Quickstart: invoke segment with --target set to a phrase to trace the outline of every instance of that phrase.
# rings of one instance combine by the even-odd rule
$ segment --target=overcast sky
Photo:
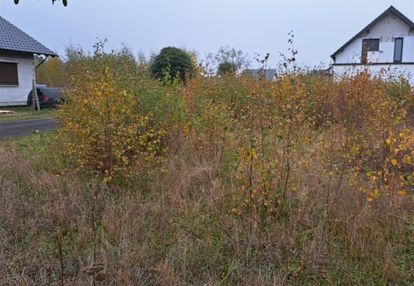
[[[65,9],[61,3],[51,4],[51,0],[21,0],[18,6],[14,5],[12,0],[0,0],[0,15],[14,24],[49,48],[63,55],[67,45],[81,46],[84,50],[90,50],[97,38],[108,38],[107,49],[118,49],[125,43],[134,53],[143,52],[148,56],[166,46],[174,46],[197,51],[201,57],[210,52],[215,52],[222,46],[234,47],[248,53],[251,58],[256,54],[270,53],[273,65],[279,58],[279,52],[285,52],[287,48],[288,32],[293,30],[295,34],[295,45],[299,52],[300,63],[311,66],[321,63],[329,64],[332,53],[391,5],[393,5],[412,20],[414,16],[414,0],[235,0],[68,0],[69,4]]]

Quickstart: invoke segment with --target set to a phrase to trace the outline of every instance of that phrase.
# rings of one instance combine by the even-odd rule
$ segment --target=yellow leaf
[[[399,190],[398,195],[402,196],[406,196],[407,195],[407,191],[403,190],[401,191],[400,192]]]

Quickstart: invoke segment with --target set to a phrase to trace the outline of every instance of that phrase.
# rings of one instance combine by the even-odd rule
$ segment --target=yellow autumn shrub
[[[167,133],[160,122],[160,118],[155,118],[156,110],[142,108],[141,97],[136,95],[135,88],[138,83],[155,84],[151,80],[139,75],[133,58],[126,54],[104,54],[91,56],[84,55],[78,59],[76,63],[72,63],[76,69],[76,73],[72,74],[71,83],[64,92],[68,102],[58,111],[58,119],[61,126],[59,134],[63,140],[64,152],[69,161],[78,170],[95,174],[102,178],[105,183],[110,183],[114,180],[128,178],[144,167],[159,155],[163,153],[163,139]]]

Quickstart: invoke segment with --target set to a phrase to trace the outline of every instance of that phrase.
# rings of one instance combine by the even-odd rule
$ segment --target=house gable
[[[414,23],[392,6],[388,9],[350,40],[331,56],[336,64],[361,64],[362,48],[364,39],[379,39],[379,51],[374,53],[370,53],[369,58],[369,63],[376,64],[393,63],[394,59],[394,39],[400,37],[404,38],[404,46],[402,62],[409,63],[407,62],[414,63]]]

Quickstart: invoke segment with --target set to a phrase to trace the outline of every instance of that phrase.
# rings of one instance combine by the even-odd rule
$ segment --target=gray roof
[[[57,56],[57,54],[50,50],[40,43],[15,26],[0,16],[0,50],[3,50],[19,52],[36,54],[52,56]]]
[[[390,14],[394,15],[404,22],[410,29],[414,29],[414,23],[408,18],[393,6],[390,6],[388,9],[375,19],[368,25],[352,38],[341,47],[333,54],[331,56],[332,59],[335,60],[336,55],[343,51],[344,49],[356,39],[363,35],[365,33],[369,32],[369,30],[381,20]]]
[[[259,78],[264,75],[265,79],[270,80],[271,80],[275,79],[277,71],[276,69],[247,69],[243,72],[249,74],[255,78]]]

